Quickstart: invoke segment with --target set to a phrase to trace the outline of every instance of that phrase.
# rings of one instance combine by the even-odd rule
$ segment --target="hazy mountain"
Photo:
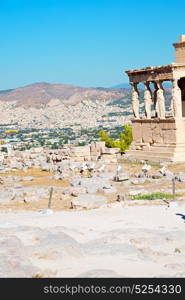
[[[121,89],[130,88],[130,84],[128,83],[123,83],[116,85],[110,88],[117,89]]]
[[[115,89],[99,87],[95,88],[87,88],[69,85],[57,84],[51,84],[43,82],[41,83],[36,83],[22,87],[7,91],[2,91],[0,94],[0,102],[1,124],[13,124],[21,128],[56,128],[76,126],[80,126],[84,128],[96,128],[100,125],[109,126],[122,126],[126,121],[127,123],[131,113],[130,102],[130,89]]]
[[[0,90],[0,94],[4,94],[9,92],[13,90],[14,89],[9,89],[7,90]]]
[[[99,87],[97,88],[86,88],[77,86],[60,84],[51,84],[44,82],[40,83],[36,83],[32,84],[22,87],[10,90],[0,91],[0,101],[15,102],[16,106],[33,107],[43,106],[47,104],[52,100],[58,101],[66,105],[72,104],[70,105],[76,104],[84,100],[92,100],[90,101],[97,100],[113,100],[124,97],[124,93],[122,89],[110,88],[112,89]]]

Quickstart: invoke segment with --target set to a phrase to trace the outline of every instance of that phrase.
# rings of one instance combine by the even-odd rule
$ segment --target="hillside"
[[[108,128],[109,127],[121,126],[129,121],[132,116],[131,99],[131,88],[104,88],[100,87],[96,88],[87,88],[69,85],[42,83],[35,83],[19,88],[10,90],[0,91],[0,106],[1,120],[0,124],[15,124],[19,127],[24,128],[46,128],[69,127],[73,126],[76,124],[85,128],[96,128],[101,125]],[[171,95],[171,90],[166,87],[166,105],[169,107]],[[140,90],[140,94],[141,112],[144,113],[143,90]]]
[[[57,100],[62,103],[66,105],[73,105],[78,103],[84,100],[92,100],[90,101],[99,100],[114,100],[123,97],[123,90],[119,89],[94,88],[87,88],[69,85],[58,84],[40,83],[36,83],[11,90],[3,91],[0,92],[0,101],[16,102],[16,106],[33,107],[42,107],[49,103],[52,100]]]
[[[131,115],[130,110],[129,99],[130,89],[112,89],[97,87],[99,88],[87,88],[69,85],[42,83],[36,83],[15,89],[3,91],[0,92],[0,106],[1,120],[0,124],[15,124],[20,128],[47,128],[70,127],[76,124],[85,128],[92,128],[97,127],[101,124],[108,126],[122,125],[125,121],[125,116]]]

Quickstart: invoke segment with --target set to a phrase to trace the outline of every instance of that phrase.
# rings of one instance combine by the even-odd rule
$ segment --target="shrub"
[[[111,139],[109,135],[106,131],[102,130],[99,131],[99,134],[100,140],[105,142],[106,147],[111,148],[120,148],[120,152],[123,152],[128,149],[132,141],[132,129],[130,125],[127,124],[123,126],[123,131],[120,133],[119,138],[120,139],[115,140]]]
[[[149,193],[136,195],[131,198],[134,200],[151,200],[162,199],[166,199],[170,200],[173,199],[173,195],[171,194],[160,192],[152,192],[154,193]],[[180,196],[180,194],[175,195],[178,196]]]
[[[78,146],[85,146],[87,144],[84,142],[80,142],[79,141]]]
[[[123,150],[120,152],[123,152],[128,149],[131,143],[133,138],[132,135],[132,129],[130,125],[126,124],[127,125],[124,125],[123,129],[124,127],[124,129],[122,133],[120,133],[120,150]]]

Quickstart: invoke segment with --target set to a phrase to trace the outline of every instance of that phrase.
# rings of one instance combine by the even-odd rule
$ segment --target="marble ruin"
[[[128,153],[129,158],[144,159],[152,161],[168,161],[181,162],[185,161],[185,77],[185,35],[181,35],[179,43],[174,43],[176,58],[174,63],[168,65],[152,67],[148,67],[140,69],[126,71],[132,88],[132,105],[134,117],[132,120],[133,136],[133,141]],[[167,109],[167,104],[165,100],[165,92],[163,83],[167,81],[172,83],[172,92],[171,107]],[[140,100],[142,91],[137,88],[141,82],[144,86],[144,97],[145,117],[141,117]]]

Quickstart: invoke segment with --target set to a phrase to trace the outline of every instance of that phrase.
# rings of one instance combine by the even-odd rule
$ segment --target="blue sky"
[[[178,35],[185,33],[185,0],[157,0],[153,1],[143,0],[139,1],[117,0],[0,0],[0,35],[1,39],[0,50],[0,89],[14,88],[35,82],[63,83],[84,86],[101,86],[110,87],[127,81],[127,76],[123,74],[124,70],[138,68],[150,65],[161,65],[170,63],[174,61],[174,50],[171,44],[178,41]]]

